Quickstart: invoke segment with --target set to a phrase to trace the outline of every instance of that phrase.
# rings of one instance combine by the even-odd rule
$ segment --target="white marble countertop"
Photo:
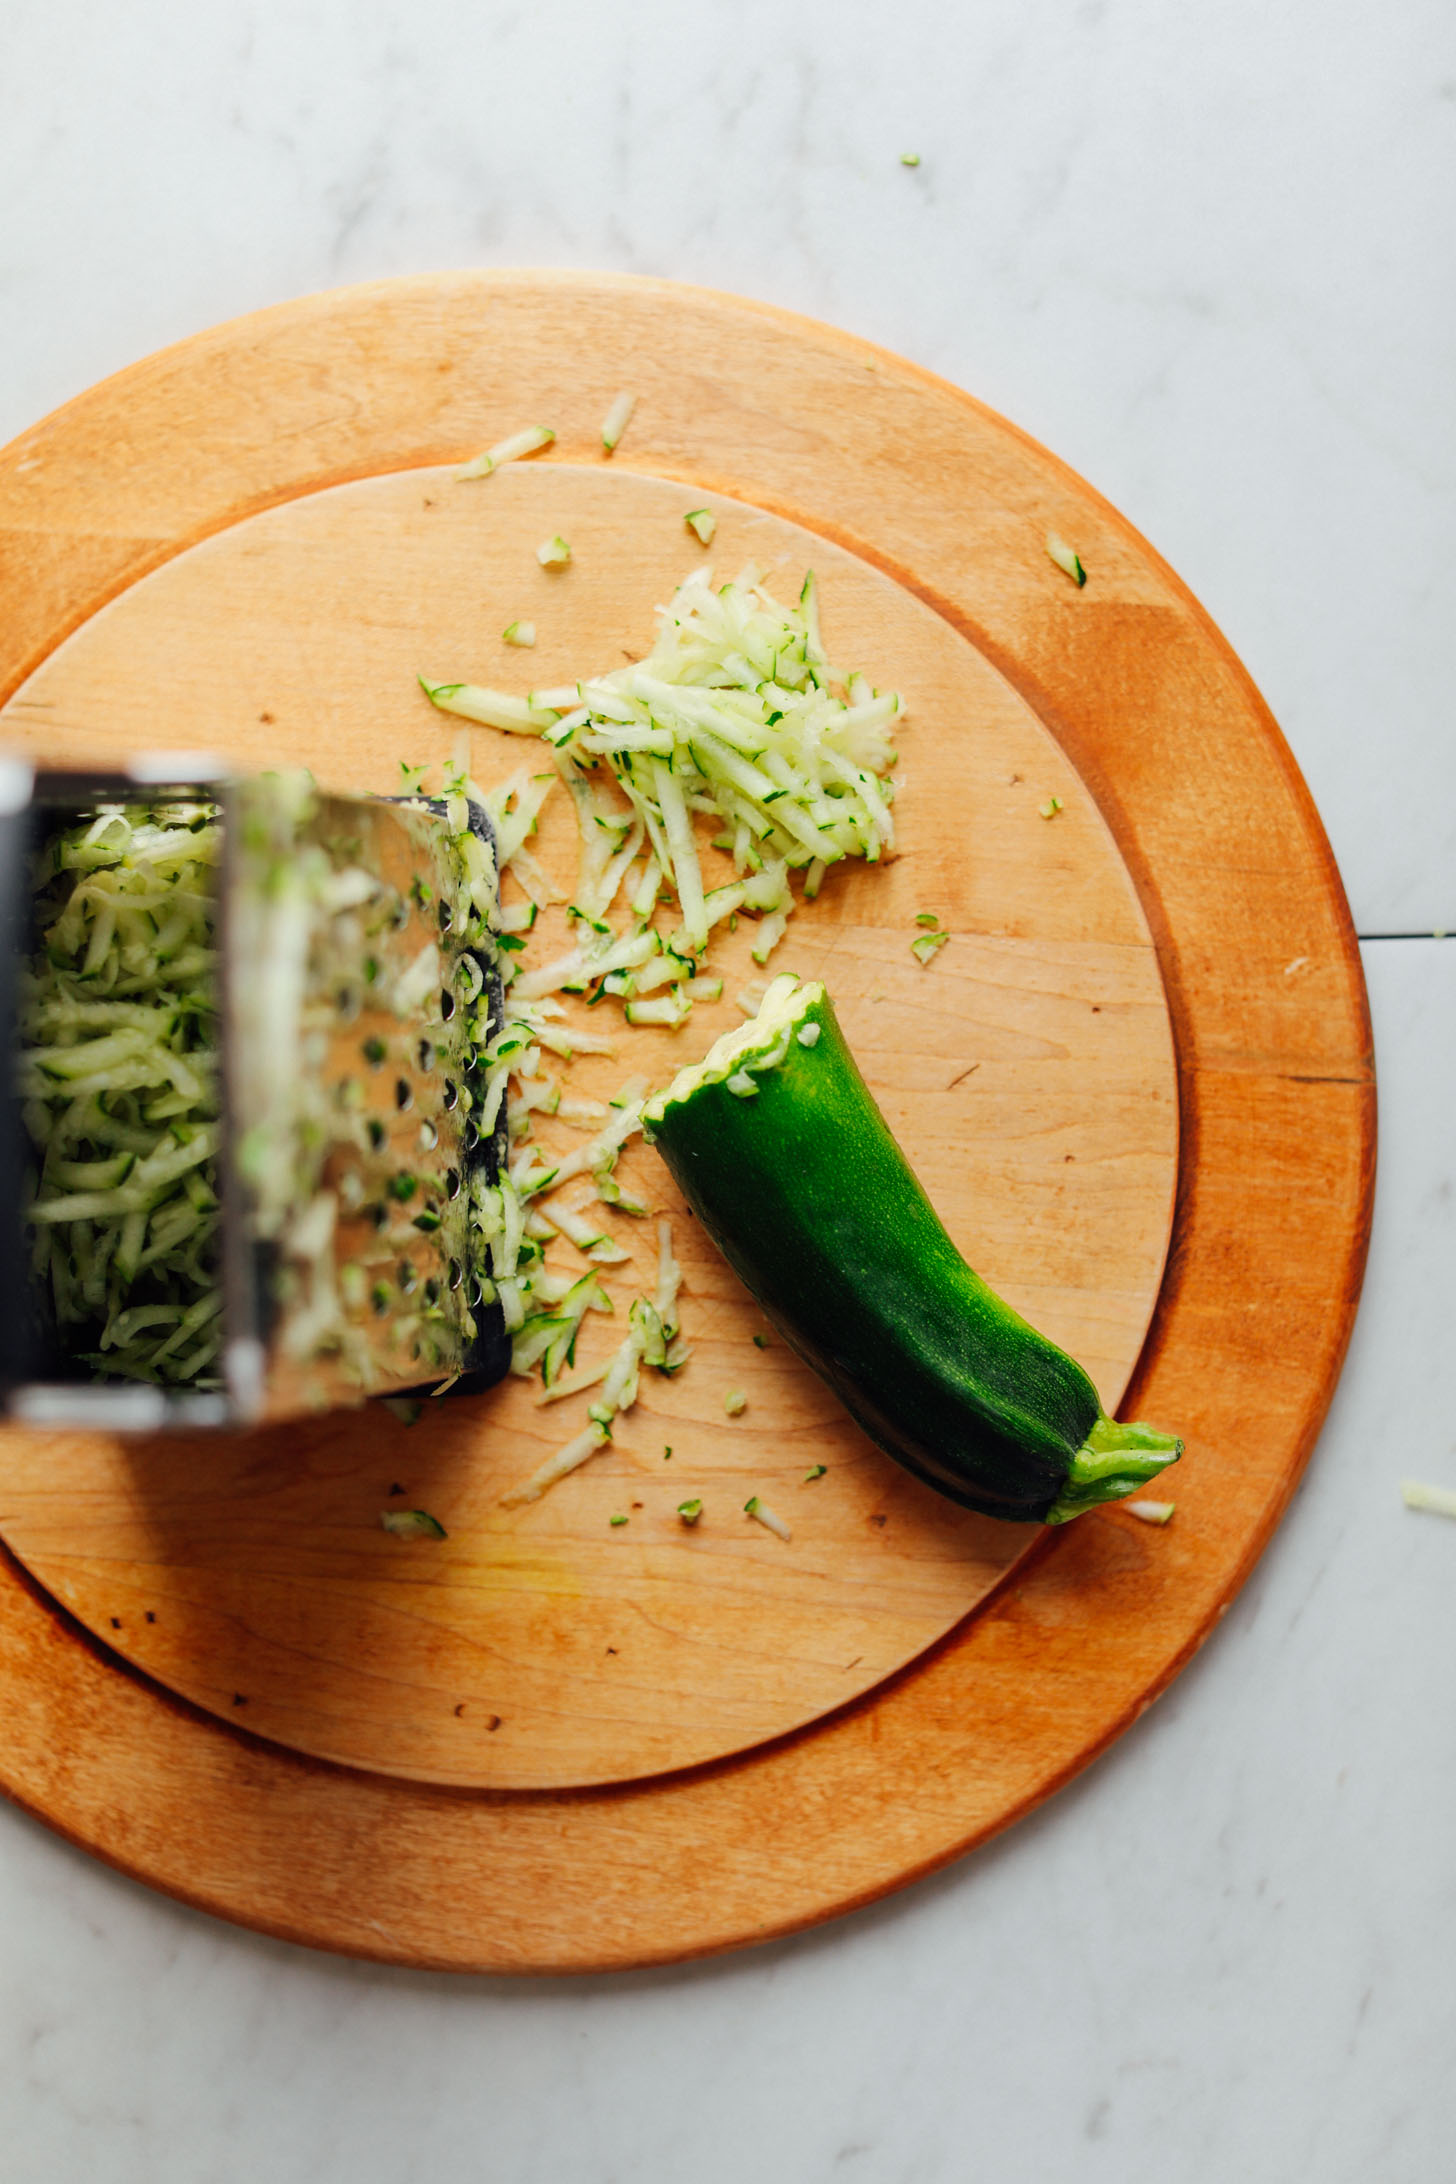
[[[1456,928],[1456,766],[1448,667],[1456,460],[1450,398],[1456,347],[1456,31],[1436,0],[1172,6],[1165,0],[983,0],[956,11],[926,0],[746,0],[736,9],[648,0],[535,8],[454,0],[218,0],[184,11],[164,0],[20,0],[3,13],[0,84],[0,439],[105,373],[195,328],[297,292],[376,275],[469,263],[620,266],[741,290],[863,332],[962,383],[1057,450],[1135,520],[1204,600],[1274,705],[1326,817],[1362,935]],[[315,1957],[214,1923],[119,1879],[9,1808],[0,1808],[0,2119],[7,2184],[420,2184],[449,2175],[521,2184],[1009,2183],[1436,2184],[1452,2173],[1456,1750],[1449,1667],[1456,1621],[1456,1527],[1402,1510],[1404,1472],[1456,1481],[1452,1084],[1456,1077],[1456,948],[1420,938],[1366,944],[1382,1086],[1382,1181],[1365,1305],[1327,1431],[1291,1515],[1215,1640],[1133,1734],[1030,1822],[934,1881],[800,1941],[691,1970],[556,1984],[419,1977]]]

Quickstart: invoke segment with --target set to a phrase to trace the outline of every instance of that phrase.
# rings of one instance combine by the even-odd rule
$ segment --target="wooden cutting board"
[[[503,677],[495,632],[520,613],[544,626],[531,680],[607,664],[688,562],[680,512],[721,492],[722,542],[794,572],[809,554],[874,677],[907,688],[903,862],[827,891],[780,959],[831,976],[891,1117],[977,1263],[1118,1392],[1158,1299],[1130,1404],[1191,1436],[1167,1532],[1099,1512],[1014,1563],[1023,1536],[951,1515],[896,1478],[784,1355],[752,1350],[753,1315],[706,1253],[688,1267],[701,1353],[666,1402],[633,1414],[633,1447],[508,1523],[495,1496],[549,1442],[519,1386],[414,1439],[373,1422],[215,1449],[5,1441],[0,1526],[17,1556],[0,1585],[0,1677],[12,1730],[0,1767],[11,1795],[155,1883],[274,1932],[413,1962],[546,1968],[659,1960],[802,1925],[924,1870],[1027,1808],[1133,1718],[1225,1606],[1293,1488],[1343,1355],[1363,1255],[1374,1111],[1363,992],[1336,874],[1289,756],[1224,645],[1140,540],[1056,462],[949,388],[823,328],[659,283],[471,274],[326,296],[208,334],[103,386],[0,455],[0,685],[10,737],[60,756],[160,743],[302,759],[346,785],[386,787],[412,716],[419,758],[441,750],[438,718],[395,705],[412,671]],[[536,416],[558,426],[553,457],[468,489],[439,468]],[[451,1541],[429,1560],[376,1532],[380,1492],[450,1495]],[[1158,1293],[1175,1149],[1165,988],[1177,1047],[1183,1137],[1171,1260]],[[576,557],[564,579],[543,576],[525,549],[570,507]],[[938,908],[958,937],[926,974],[907,955],[917,908]],[[750,1486],[791,1507],[793,1542],[757,1536],[735,1507]],[[621,384],[640,408],[610,467],[593,442]],[[1045,556],[1048,526],[1076,542],[1091,574],[1079,593]],[[701,1538],[685,1540],[670,1513],[684,1478],[711,1503]],[[751,1402],[731,1424],[716,1399],[729,1372]],[[831,1470],[812,1490],[797,1483],[824,1441]]]
[[[175,1690],[299,1751],[394,1773],[498,1789],[619,1781],[726,1756],[855,1698],[946,1633],[1026,1549],[1035,1534],[952,1508],[876,1452],[810,1371],[777,1341],[688,1213],[656,1155],[635,1145],[621,1165],[647,1203],[670,1215],[685,1276],[690,1368],[669,1381],[650,1374],[608,1452],[531,1507],[502,1507],[501,1495],[585,1426],[589,1393],[543,1408],[537,1380],[434,1406],[413,1430],[380,1409],[226,1439],[10,1434],[5,1445],[0,1532],[29,1570],[90,1629]],[[720,570],[755,564],[790,598],[815,566],[827,642],[906,698],[897,858],[831,874],[774,961],[826,979],[874,1089],[961,1248],[1037,1323],[1087,1363],[1110,1407],[1126,1387],[1158,1296],[1176,1181],[1177,1112],[1172,1042],[1155,952],[1126,870],[1091,798],[1028,706],[964,638],[894,579],[781,518],[714,496]],[[540,461],[465,484],[450,470],[411,471],[341,486],[244,520],[170,561],[85,623],[0,712],[0,733],[48,757],[208,745],[238,764],[305,763],[328,785],[394,789],[402,756],[438,767],[458,732],[418,691],[417,673],[549,687],[649,648],[657,603],[705,556],[683,522],[683,488],[615,466]],[[616,1051],[559,1068],[565,1092],[605,1100],[632,1071],[660,1083],[742,1016],[754,921],[712,947],[725,992],[681,1030],[632,1031],[614,1010],[569,1004],[585,1029],[616,1028]],[[562,901],[537,924],[527,962],[567,951],[578,829],[564,792],[547,805],[534,846]],[[619,1310],[654,1284],[655,1223],[606,1216],[632,1261],[606,1278]],[[550,765],[538,744],[479,729],[470,760],[484,783]],[[379,1525],[390,1500],[436,1514],[449,1542],[401,1548]],[[955,936],[930,967],[912,957],[916,911],[930,904]],[[787,1544],[743,1515],[755,1491],[792,1524]],[[558,531],[573,542],[568,571],[542,570],[534,547]],[[498,632],[520,615],[538,626],[534,653],[506,648]],[[622,1330],[592,1317],[581,1359],[610,1353]],[[546,1157],[584,1134],[547,1118],[534,1128]],[[563,1239],[547,1256],[574,1276],[587,1263]],[[690,1495],[705,1505],[691,1530],[675,1514]],[[740,1417],[724,1413],[729,1388],[749,1398]]]

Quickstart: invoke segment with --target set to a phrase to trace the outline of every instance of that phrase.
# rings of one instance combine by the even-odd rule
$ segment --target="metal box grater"
[[[496,886],[493,830],[477,804],[322,794],[303,776],[230,777],[204,764],[162,757],[112,772],[35,771],[15,758],[0,759],[0,1001],[12,1058],[24,1044],[25,964],[37,942],[33,870],[57,828],[115,807],[133,813],[186,803],[216,807],[224,841],[217,877],[219,1115],[216,1158],[221,1341],[211,1386],[184,1389],[105,1377],[63,1346],[46,1290],[33,1271],[37,1227],[29,1214],[43,1162],[28,1128],[16,1064],[0,1110],[0,1360],[0,1407],[18,1421],[129,1430],[243,1426],[448,1384],[462,1391],[492,1384],[508,1369],[510,1346],[471,1209],[506,1164],[505,1105],[481,1132],[482,1049],[502,1024],[502,988],[490,935]],[[475,844],[473,884],[464,878],[462,809]]]

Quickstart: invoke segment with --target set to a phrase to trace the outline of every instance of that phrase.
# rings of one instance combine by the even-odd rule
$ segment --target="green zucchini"
[[[869,1436],[914,1475],[964,1506],[1003,1518],[1056,1524],[1139,1489],[1178,1457],[1184,1444],[1173,1436],[1107,1419],[1085,1371],[995,1295],[958,1252],[896,1143],[853,1059],[823,985],[782,978],[772,984],[756,1019],[719,1039],[704,1061],[684,1070],[645,1106],[643,1125],[708,1234],[788,1341],[824,1379]]]

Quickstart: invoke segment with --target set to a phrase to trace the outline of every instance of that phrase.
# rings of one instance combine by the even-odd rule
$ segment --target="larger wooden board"
[[[83,398],[0,456],[0,697],[136,578],[252,512],[344,481],[456,459],[524,415],[556,412],[566,459],[588,457],[597,417],[619,383],[641,396],[626,466],[728,492],[835,537],[915,591],[1002,671],[1089,783],[1142,894],[1173,1011],[1184,1133],[1173,1255],[1128,1405],[1189,1432],[1175,1526],[1151,1535],[1120,1511],[1088,1517],[1046,1545],[940,1646],[887,1685],[813,1727],[735,1760],[629,1788],[464,1795],[287,1755],[174,1699],[87,1637],[12,1565],[0,1593],[0,1675],[10,1728],[1,1766],[9,1793],[129,1870],[225,1914],[304,1940],[413,1962],[540,1969],[643,1962],[723,1947],[824,1917],[950,1857],[1043,1797],[1139,1712],[1213,1624],[1279,1516],[1311,1445],[1347,1340],[1364,1249],[1373,1143],[1373,1093],[1363,992],[1337,875],[1289,755],[1227,648],[1144,544],[1077,479],[962,395],[830,331],[699,293],[601,278],[462,275],[317,298],[199,338]],[[1045,558],[1047,527],[1075,539],[1092,575],[1078,595]]]
[[[502,1507],[502,1493],[583,1428],[592,1392],[540,1408],[534,1381],[435,1406],[413,1430],[379,1409],[232,1439],[9,1434],[0,1461],[0,1537],[86,1626],[177,1691],[299,1751],[421,1778],[510,1789],[624,1780],[721,1757],[796,1727],[872,1687],[968,1613],[1035,1535],[952,1508],[875,1452],[809,1370],[776,1341],[688,1214],[655,1154],[634,1144],[623,1177],[673,1220],[692,1365],[670,1382],[649,1374],[611,1449],[534,1506]],[[1171,1038],[1154,949],[1125,868],[1091,798],[1022,699],[946,621],[880,571],[781,519],[717,497],[719,567],[756,563],[791,598],[816,564],[826,637],[904,695],[897,858],[832,873],[773,959],[828,981],[856,1054],[940,1212],[974,1264],[1091,1370],[1110,1409],[1128,1381],[1157,1299],[1176,1184],[1176,1090]],[[457,732],[418,692],[416,670],[548,687],[648,647],[657,603],[704,555],[683,524],[683,488],[609,465],[515,464],[485,485],[419,470],[343,486],[250,518],[172,560],[83,625],[0,711],[0,737],[51,756],[210,745],[237,763],[306,763],[321,781],[390,791],[401,757],[437,762]],[[725,990],[679,1031],[630,1031],[613,1010],[568,1004],[585,1030],[615,1029],[616,1053],[555,1066],[566,1092],[606,1099],[632,1070],[659,1084],[742,1016],[733,998],[759,971],[748,919],[711,950]],[[528,963],[568,950],[577,832],[570,802],[554,796],[531,846],[562,897],[533,932]],[[603,1214],[632,1259],[606,1277],[619,1308],[654,1285],[655,1224]],[[550,764],[538,745],[477,729],[470,762],[486,783]],[[448,1544],[403,1551],[378,1523],[391,1492],[444,1521]],[[929,969],[911,956],[916,910],[931,903],[955,938]],[[742,1513],[755,1490],[792,1523],[784,1544]],[[519,608],[537,622],[537,648],[511,653],[497,633]],[[574,544],[570,571],[546,573],[533,549],[557,530]],[[581,1130],[537,1116],[543,1158],[581,1141]],[[610,1355],[621,1329],[592,1317],[581,1358]],[[573,1275],[585,1262],[563,1239],[547,1255]],[[693,1495],[705,1511],[689,1530],[675,1510]],[[722,1407],[730,1387],[749,1399],[737,1418]]]

